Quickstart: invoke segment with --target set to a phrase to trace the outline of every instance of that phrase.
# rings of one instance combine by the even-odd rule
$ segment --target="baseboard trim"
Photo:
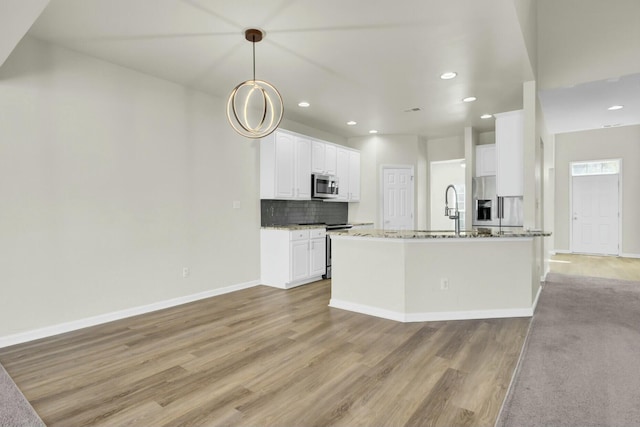
[[[332,298],[330,298],[329,307],[341,309],[382,318],[402,322],[406,322],[404,314],[396,311],[382,309],[371,306],[349,302]]]
[[[509,309],[485,310],[454,311],[423,313],[405,313],[389,310],[381,309],[376,307],[339,300],[332,298],[329,304],[330,307],[346,310],[405,323],[414,322],[440,321],[455,320],[466,320],[519,317],[532,317],[535,306],[531,308]]]
[[[532,306],[532,316],[537,306],[538,301],[541,294],[542,288],[542,283],[538,289],[537,293]]]
[[[620,255],[621,257],[632,258],[640,258],[640,254],[626,253],[624,253]]]
[[[291,282],[284,284],[276,283],[278,284],[270,283],[266,280],[262,280],[262,284],[272,287],[280,289],[289,289],[307,284],[321,280],[323,280],[322,275],[318,275],[320,276],[315,276],[310,278],[302,279],[297,281]]]
[[[640,254],[632,253],[621,253],[618,255],[610,255],[594,254],[592,255],[601,256],[617,256],[627,258],[640,258]],[[556,250],[558,249],[549,252],[553,255],[558,254],[572,254],[574,253],[568,250]],[[589,254],[584,254],[587,255],[591,255]]]
[[[569,250],[564,250],[556,249],[549,252],[553,255],[558,254],[571,254],[573,253]]]
[[[0,337],[0,348],[6,347],[53,336],[93,326],[127,318],[160,310],[232,292],[253,287],[261,284],[258,280],[243,283],[215,289],[172,299],[104,314],[68,322],[2,337]]]

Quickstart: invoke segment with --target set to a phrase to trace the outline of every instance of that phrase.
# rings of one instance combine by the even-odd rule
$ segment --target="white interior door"
[[[383,228],[394,230],[409,230],[414,229],[413,194],[414,194],[413,181],[413,172],[412,168],[383,168]]]
[[[608,175],[598,175],[572,176],[572,251],[579,253],[610,255],[619,255],[619,174],[612,174]]]

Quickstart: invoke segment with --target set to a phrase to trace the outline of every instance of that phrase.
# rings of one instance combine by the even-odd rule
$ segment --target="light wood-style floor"
[[[304,426],[337,425],[401,426],[458,425],[493,426],[514,371],[529,324],[529,318],[418,323],[404,324],[327,307],[330,296],[330,281],[322,281],[286,291],[263,286],[0,350],[1,362],[48,426],[117,425],[172,425]]]
[[[634,258],[629,258],[605,256],[599,256],[572,254],[554,254],[550,260],[550,271],[556,273],[574,275],[636,281],[640,281],[640,259]]]

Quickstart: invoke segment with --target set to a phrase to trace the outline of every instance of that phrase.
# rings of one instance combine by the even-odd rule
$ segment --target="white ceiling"
[[[236,84],[251,78],[251,44],[244,39],[243,30],[254,26],[267,31],[266,39],[256,45],[256,78],[269,81],[279,89],[285,101],[285,118],[346,137],[364,135],[374,128],[383,133],[415,134],[433,138],[462,134],[464,126],[472,126],[481,132],[494,129],[494,120],[481,120],[480,115],[522,108],[522,83],[534,77],[513,0],[345,0],[52,0],[28,33],[33,36],[117,64],[225,98]],[[563,92],[549,92],[542,97],[546,120],[562,131],[565,118],[548,119],[547,110],[559,116],[576,111],[574,106],[588,102],[580,94],[568,96]],[[445,81],[438,77],[445,71],[458,71],[457,79]],[[475,96],[479,99],[471,104],[461,102],[465,96]],[[311,102],[311,108],[301,109],[296,105],[301,101]],[[356,126],[345,126],[348,120],[358,121]],[[408,113],[403,111],[416,107],[422,111]]]
[[[539,91],[539,98],[545,114],[547,130],[551,133],[561,133],[629,125],[640,124],[640,73],[632,75],[585,83],[573,86]],[[623,109],[608,110],[615,105],[623,106]]]

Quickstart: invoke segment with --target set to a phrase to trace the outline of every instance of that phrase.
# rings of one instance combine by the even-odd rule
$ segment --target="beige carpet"
[[[45,425],[15,384],[2,365],[0,365],[0,427],[40,427]]]
[[[640,426],[640,282],[550,274],[541,294],[517,371],[496,425],[501,426]]]

